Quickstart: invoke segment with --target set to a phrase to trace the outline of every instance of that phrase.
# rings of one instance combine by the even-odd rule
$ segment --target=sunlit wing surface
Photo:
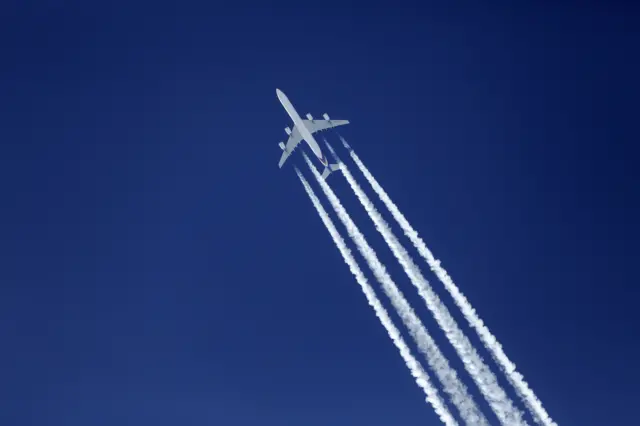
[[[336,127],[342,125],[350,124],[348,120],[324,120],[321,119],[317,120],[302,120],[303,123],[312,134],[320,131]]]
[[[279,162],[279,169],[284,164],[288,157],[295,149],[302,139],[297,127],[294,127],[284,148],[283,153]]]

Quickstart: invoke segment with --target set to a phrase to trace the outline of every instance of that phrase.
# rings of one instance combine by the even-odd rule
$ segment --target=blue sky
[[[0,184],[1,191],[0,286],[0,423],[8,425],[203,425],[411,425],[440,424],[368,306],[290,167],[276,168],[289,119],[274,94],[279,86],[301,112],[349,119],[353,123],[342,132],[453,276],[559,425],[635,424],[638,372],[637,243],[640,235],[635,110],[640,69],[633,52],[639,41],[631,19],[636,10],[614,2],[484,2],[429,2],[357,5],[321,3],[228,4],[161,1],[101,4],[89,2],[11,2],[4,6],[0,24],[3,52],[0,67]],[[457,369],[462,366],[342,177],[333,175],[330,182]],[[443,287],[432,278],[435,289],[453,307]]]

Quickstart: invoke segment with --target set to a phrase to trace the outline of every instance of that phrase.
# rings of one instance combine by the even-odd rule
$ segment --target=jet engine
[[[307,113],[306,116],[308,120],[313,120],[313,118],[311,114],[309,113]]]
[[[327,113],[325,113],[324,112],[323,117],[325,120],[330,121],[330,119]]]
[[[278,146],[279,146],[284,152],[286,147],[285,144],[283,142],[279,142]]]
[[[288,134],[286,135],[291,135],[291,129],[289,127],[285,127],[285,132]]]

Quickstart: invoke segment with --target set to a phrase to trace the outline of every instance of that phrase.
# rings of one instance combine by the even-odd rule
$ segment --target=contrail
[[[522,414],[514,405],[497,381],[496,377],[479,355],[469,340],[464,334],[446,307],[434,291],[408,253],[398,240],[386,222],[351,174],[343,162],[341,166],[342,172],[354,192],[397,259],[425,302],[438,323],[462,360],[467,371],[478,386],[487,401],[500,421],[504,425],[525,425]],[[332,148],[332,154],[336,155]]]
[[[409,330],[419,349],[425,356],[431,368],[441,381],[445,390],[467,424],[472,425],[488,425],[487,421],[476,405],[464,386],[457,377],[456,373],[449,365],[447,361],[406,299],[391,278],[373,250],[342,205],[336,195],[321,177],[307,156],[303,153],[305,160],[337,214],[369,266],[377,280],[380,282],[385,293]]]
[[[500,344],[479,316],[468,300],[455,284],[444,268],[440,266],[440,261],[435,258],[422,239],[393,202],[388,195],[344,139],[340,137],[343,144],[349,151],[352,158],[369,183],[420,254],[426,261],[431,269],[442,282],[469,323],[475,330],[495,361],[501,368],[512,385],[531,413],[536,423],[546,426],[557,426],[545,409],[540,401],[524,379],[523,375],[516,370],[516,365],[507,357]]]
[[[410,349],[402,337],[400,332],[393,322],[388,313],[377,297],[375,293],[344,240],[339,233],[333,222],[306,180],[296,167],[296,172],[314,206],[340,252],[345,262],[356,279],[366,297],[369,304],[374,310],[376,315],[386,330],[418,385],[426,395],[426,401],[430,403],[442,422],[448,426],[457,426],[458,424],[440,397],[437,390],[431,383],[427,374],[412,354]]]

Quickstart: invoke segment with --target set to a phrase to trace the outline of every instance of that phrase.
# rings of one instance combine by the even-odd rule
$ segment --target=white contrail
[[[342,172],[354,192],[397,259],[427,305],[429,309],[462,360],[467,371],[473,379],[498,418],[503,425],[522,425],[526,424],[522,417],[522,413],[517,409],[497,381],[496,377],[479,355],[469,340],[464,334],[446,307],[434,291],[408,253],[398,240],[386,222],[351,174],[347,166],[343,162],[341,166]]]
[[[431,383],[427,374],[412,354],[410,349],[406,343],[384,307],[380,302],[354,257],[336,228],[333,222],[306,180],[296,167],[296,172],[314,206],[340,252],[345,262],[356,279],[366,297],[369,304],[374,310],[376,315],[386,330],[418,385],[426,395],[426,401],[430,403],[443,423],[449,426],[457,426],[458,424],[440,397],[437,390]]]
[[[487,420],[478,408],[455,372],[451,367],[404,296],[393,281],[373,250],[348,214],[335,194],[321,177],[306,155],[303,153],[306,162],[323,189],[331,204],[372,271],[404,323],[409,330],[419,349],[425,356],[431,368],[442,383],[443,387],[458,410],[461,416],[468,425],[488,425]]]
[[[340,137],[344,145],[349,151],[352,158],[369,183],[421,255],[426,261],[431,269],[442,282],[469,323],[475,330],[495,361],[502,369],[508,380],[522,399],[536,422],[541,425],[548,426],[557,426],[545,409],[540,401],[524,379],[523,375],[516,370],[516,365],[507,357],[500,344],[476,312],[468,300],[455,284],[444,268],[440,266],[440,261],[435,258],[422,239],[393,202],[388,195],[344,139]]]

